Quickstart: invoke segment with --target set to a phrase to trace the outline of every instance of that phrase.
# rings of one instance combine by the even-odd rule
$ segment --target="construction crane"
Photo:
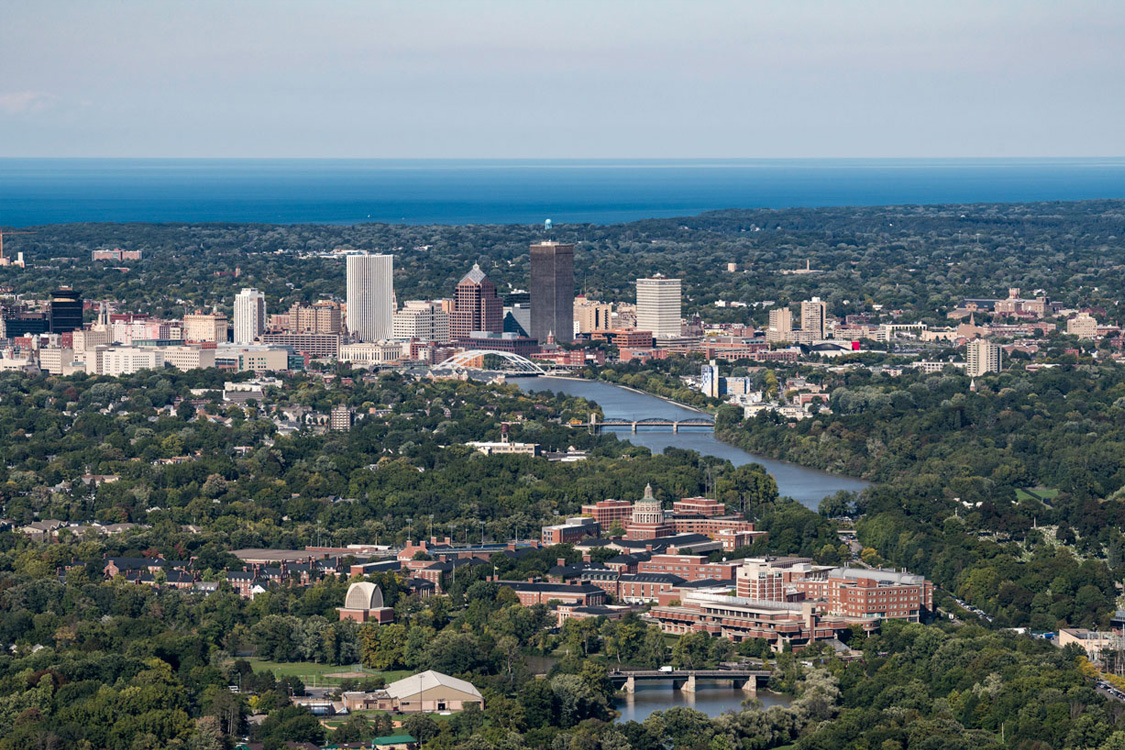
[[[0,265],[9,265],[4,256],[3,241],[4,236],[7,235],[35,234],[35,231],[10,231],[6,232],[0,229]]]

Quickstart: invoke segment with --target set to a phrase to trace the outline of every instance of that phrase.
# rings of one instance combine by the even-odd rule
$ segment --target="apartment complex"
[[[1000,372],[1001,366],[1001,351],[1000,346],[984,339],[976,339],[968,343],[966,350],[966,374],[970,377],[979,377],[992,372]]]
[[[582,296],[574,300],[574,323],[578,333],[590,333],[608,330],[613,327],[612,315],[613,307],[610,303],[588,300]]]
[[[292,332],[306,333],[339,334],[342,330],[342,320],[341,309],[338,303],[326,300],[322,300],[311,305],[293,304],[288,310],[288,330]]]
[[[1082,312],[1067,321],[1067,334],[1076,336],[1080,339],[1087,339],[1091,340],[1097,338],[1098,330],[1098,325],[1097,321],[1093,316],[1086,312]]]
[[[826,304],[818,297],[814,297],[810,300],[801,302],[801,330],[809,334],[816,339],[820,340],[825,338]]]
[[[393,338],[397,340],[416,340],[425,342],[446,343],[451,340],[450,315],[445,309],[444,301],[407,300],[403,308],[395,313],[393,319]]]
[[[198,311],[192,314],[185,315],[183,319],[182,335],[185,340],[197,342],[227,342],[229,327],[229,321],[226,315],[220,312],[204,313]]]
[[[266,318],[266,304],[264,294],[257,289],[249,288],[244,288],[235,296],[234,307],[234,344],[250,344],[259,339],[265,330]]]

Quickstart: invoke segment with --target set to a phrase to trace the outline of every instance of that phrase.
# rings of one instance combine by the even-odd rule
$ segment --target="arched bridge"
[[[687,418],[678,420],[658,417],[633,419],[615,418],[608,418],[598,421],[596,414],[591,414],[588,424],[590,431],[594,433],[599,432],[606,427],[630,427],[632,432],[636,433],[639,427],[671,427],[674,433],[678,432],[681,427],[692,427],[714,429],[714,419],[704,416]]]
[[[674,688],[686,692],[695,692],[697,688],[697,680],[720,681],[729,681],[746,692],[755,693],[759,687],[767,685],[772,673],[766,670],[732,669],[715,669],[693,670],[680,669],[667,671],[657,670],[620,670],[610,671],[608,675],[618,689],[628,693],[634,693],[638,682],[649,682],[658,681],[671,682]]]
[[[471,369],[510,372],[525,374],[546,375],[547,371],[535,362],[515,353],[495,350],[470,350],[461,352],[450,357],[433,367],[433,371],[441,371],[450,372],[462,369]],[[500,366],[485,366],[486,359]]]

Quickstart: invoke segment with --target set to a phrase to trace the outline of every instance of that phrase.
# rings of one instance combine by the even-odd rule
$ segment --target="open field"
[[[389,683],[410,675],[410,670],[399,670],[380,672],[357,665],[342,666],[338,665],[320,664],[312,662],[276,662],[251,657],[249,660],[255,672],[272,671],[276,677],[297,676],[308,686],[335,686],[345,679],[358,679],[381,676]]]
[[[1048,502],[1054,499],[1059,493],[1059,489],[1043,488],[1033,488],[1029,489],[1016,489],[1016,497],[1018,501],[1033,499],[1042,502]]]

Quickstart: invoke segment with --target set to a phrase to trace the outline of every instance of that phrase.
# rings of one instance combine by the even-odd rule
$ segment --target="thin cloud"
[[[55,95],[43,92],[27,91],[20,92],[0,92],[0,112],[9,115],[16,115],[40,111],[57,98]]]

